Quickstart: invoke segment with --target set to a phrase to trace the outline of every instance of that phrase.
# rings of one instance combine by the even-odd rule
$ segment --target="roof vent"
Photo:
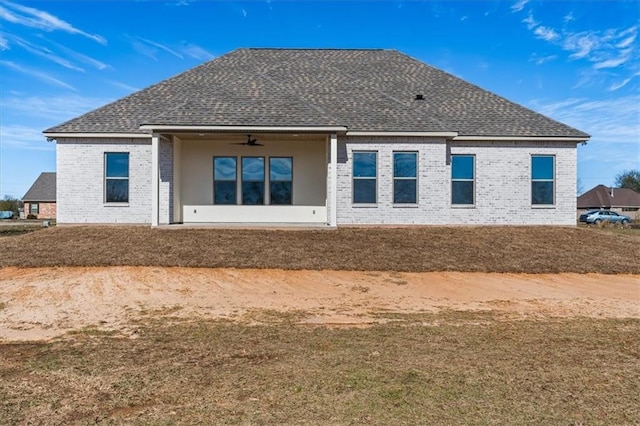
[[[424,100],[424,98],[423,94],[416,94],[415,100],[420,100],[420,101]]]

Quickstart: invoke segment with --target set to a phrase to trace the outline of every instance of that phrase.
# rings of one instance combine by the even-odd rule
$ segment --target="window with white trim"
[[[393,152],[393,202],[396,204],[413,204],[417,203],[417,152]]]
[[[129,153],[121,152],[109,152],[105,154],[105,182],[104,197],[105,203],[127,203],[129,200]]]
[[[375,204],[377,201],[377,152],[373,151],[362,151],[358,152],[353,152],[353,204]]]
[[[532,205],[555,205],[555,157],[552,155],[531,155],[531,201]]]
[[[39,214],[39,203],[31,203],[30,206],[30,214],[34,214],[35,215]]]
[[[452,205],[471,206],[475,204],[475,155],[460,155],[456,154],[451,156]]]

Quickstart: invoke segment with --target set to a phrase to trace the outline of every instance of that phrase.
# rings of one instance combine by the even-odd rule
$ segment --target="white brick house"
[[[589,136],[395,51],[370,50],[241,49],[43,132],[57,143],[57,183],[58,223],[147,223],[152,225],[178,223],[311,223],[335,226],[354,224],[575,224],[576,146]]]

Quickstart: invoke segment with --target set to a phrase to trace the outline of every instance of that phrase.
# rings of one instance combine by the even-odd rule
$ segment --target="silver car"
[[[594,210],[580,215],[579,221],[589,224],[598,224],[605,221],[609,221],[611,223],[619,223],[623,225],[626,225],[632,221],[629,216],[621,215],[613,211],[605,210]]]

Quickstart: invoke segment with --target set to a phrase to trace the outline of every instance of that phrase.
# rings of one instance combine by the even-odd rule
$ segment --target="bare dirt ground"
[[[134,319],[148,314],[225,319],[250,323],[268,322],[273,313],[295,313],[302,323],[342,326],[360,326],[392,320],[398,313],[435,312],[442,310],[490,310],[503,314],[505,319],[565,317],[624,318],[640,318],[640,275],[577,274],[573,273],[541,274],[436,272],[289,271],[269,269],[217,269],[120,266],[116,267],[0,268],[0,341],[16,341],[48,339],[84,327],[121,331],[135,337]]]

